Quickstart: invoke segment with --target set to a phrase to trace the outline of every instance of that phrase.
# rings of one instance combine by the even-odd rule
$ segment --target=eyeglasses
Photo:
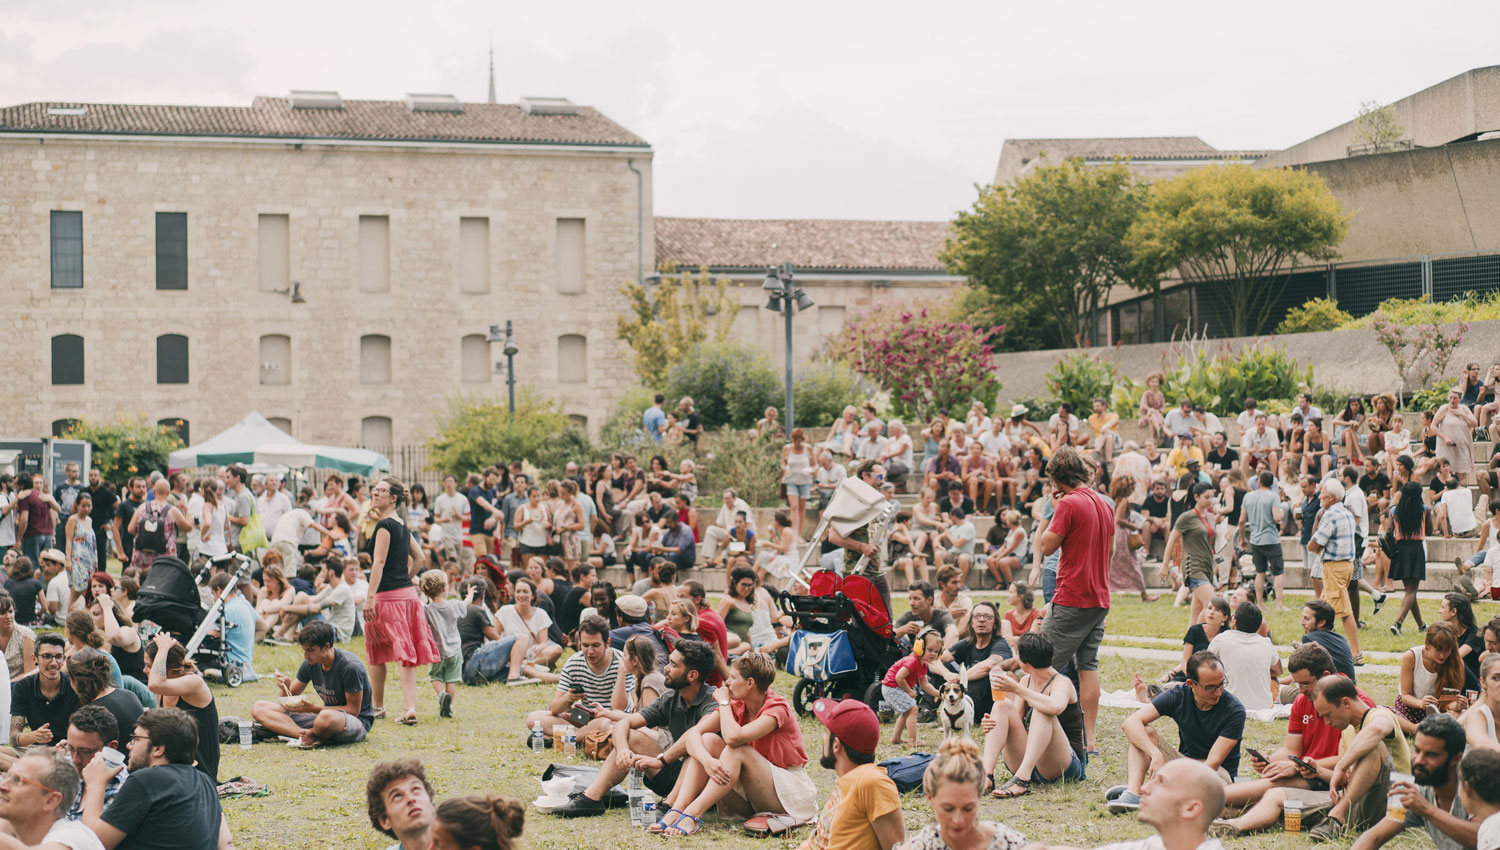
[[[137,734],[133,734],[127,739],[127,743],[133,743],[138,740],[144,740],[150,743],[150,739],[149,734],[145,735]]]
[[[1224,681],[1214,685],[1205,685],[1195,680],[1190,680],[1193,684],[1207,693],[1214,693],[1219,691],[1226,687],[1228,683],[1227,676]]]
[[[13,769],[0,775],[0,785],[8,785],[19,783],[33,786],[43,790],[45,792],[50,792],[54,790],[40,781],[35,780],[17,773]]]
[[[43,662],[48,662],[61,661],[65,658],[64,654],[58,653],[48,653],[44,654],[39,654],[36,656],[38,661]]]

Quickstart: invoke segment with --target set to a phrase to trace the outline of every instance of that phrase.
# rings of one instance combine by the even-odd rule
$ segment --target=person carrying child
[[[465,616],[474,593],[474,586],[470,586],[470,598],[466,600],[448,599],[447,594],[449,585],[447,573],[440,569],[432,569],[422,573],[419,578],[419,587],[426,600],[423,612],[438,647],[440,659],[429,667],[429,679],[438,699],[440,717],[451,718],[457,685],[462,679],[462,665],[461,640],[458,628],[458,620]]]
[[[936,700],[938,691],[928,678],[929,665],[937,662],[942,653],[943,641],[942,633],[935,629],[926,629],[913,642],[911,653],[901,658],[890,667],[882,681],[882,696],[898,714],[891,743],[901,745],[903,728],[909,729],[912,746],[920,746],[917,736],[917,701],[916,688],[920,687]]]

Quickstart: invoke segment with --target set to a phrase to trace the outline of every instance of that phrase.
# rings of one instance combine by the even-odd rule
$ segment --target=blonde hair
[[[935,796],[942,785],[949,782],[974,785],[976,793],[982,793],[985,776],[978,746],[974,741],[963,738],[952,737],[943,741],[924,773],[922,785],[924,793],[930,797]]]
[[[448,588],[448,576],[442,569],[431,569],[419,574],[419,590],[430,599],[439,600],[446,595]]]
[[[697,633],[699,624],[699,616],[695,604],[687,600],[678,599],[672,601],[669,607],[669,612],[679,612],[685,617],[688,633]]]

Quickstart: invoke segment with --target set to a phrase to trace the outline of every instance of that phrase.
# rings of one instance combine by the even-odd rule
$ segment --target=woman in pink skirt
[[[371,591],[364,606],[364,624],[373,704],[377,717],[383,716],[387,662],[399,662],[404,711],[397,722],[407,725],[416,724],[417,667],[440,661],[437,647],[431,635],[412,581],[413,553],[411,532],[397,518],[406,516],[406,490],[398,479],[386,476],[371,489],[371,513],[375,520],[373,560],[369,582]],[[422,566],[418,557],[416,567]]]

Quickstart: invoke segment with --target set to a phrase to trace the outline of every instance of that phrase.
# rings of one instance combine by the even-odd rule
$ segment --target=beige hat
[[[55,548],[50,548],[41,552],[39,556],[40,560],[52,560],[60,564],[66,564],[67,560],[65,554],[61,551]]]
[[[1015,418],[1025,416],[1029,410],[1024,404],[1016,404],[1011,408],[1010,417]]]
[[[645,618],[647,611],[647,602],[640,596],[632,594],[627,594],[616,599],[615,604],[620,613],[626,617],[639,620]]]

